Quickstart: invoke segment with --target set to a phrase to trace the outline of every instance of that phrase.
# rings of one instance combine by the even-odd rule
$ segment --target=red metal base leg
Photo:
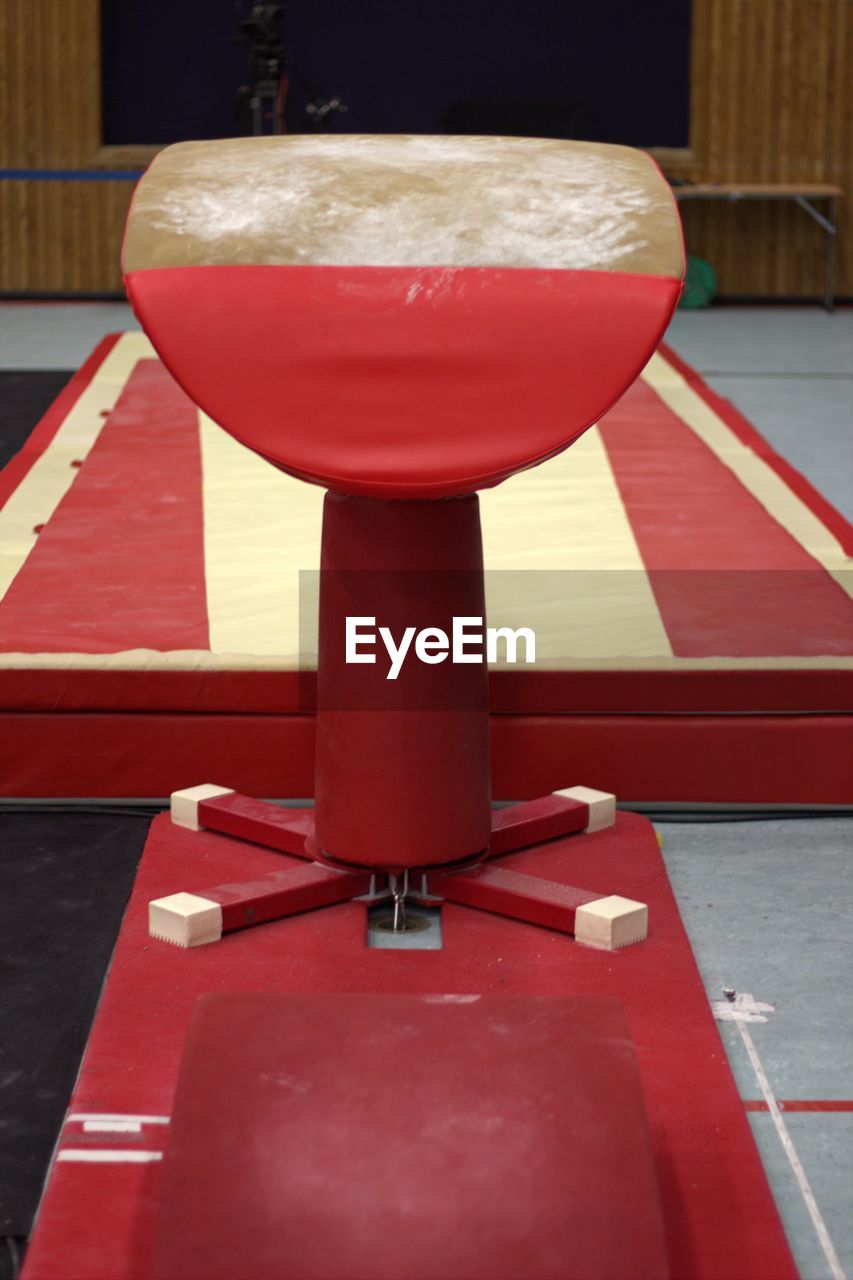
[[[314,811],[310,808],[287,808],[241,795],[231,790],[208,784],[173,793],[171,800],[172,823],[194,830],[205,829],[267,847],[276,851],[313,861],[305,848],[305,841],[314,833]]]
[[[149,903],[149,933],[153,936],[183,947],[197,946],[217,941],[226,933],[303,912],[350,900],[370,892],[373,877],[368,871],[363,874],[340,872],[316,864],[295,867],[251,882],[216,886],[198,894],[178,893]]]
[[[613,950],[644,940],[648,931],[648,910],[644,904],[614,895],[607,896],[591,891],[546,880],[493,865],[484,865],[467,872],[429,876],[429,889],[449,901],[510,917],[523,922],[573,934],[577,941],[602,949]]]
[[[493,811],[490,843],[488,857],[496,857],[521,848],[578,832],[591,832],[613,825],[615,818],[615,796],[584,787],[576,787],[553,793],[548,796]]]

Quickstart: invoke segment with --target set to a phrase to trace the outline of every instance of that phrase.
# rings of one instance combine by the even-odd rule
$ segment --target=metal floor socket
[[[437,950],[442,948],[442,931],[440,907],[429,907],[407,904],[406,915],[406,927],[404,931],[394,932],[391,925],[393,911],[390,902],[385,900],[368,908],[367,939],[368,946],[383,949],[412,949]]]

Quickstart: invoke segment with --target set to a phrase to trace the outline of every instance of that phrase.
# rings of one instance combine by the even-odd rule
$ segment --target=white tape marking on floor
[[[66,1122],[76,1122],[129,1123],[142,1125],[147,1124],[156,1124],[165,1125],[169,1123],[169,1116],[155,1115],[111,1113],[75,1113],[68,1114]]]
[[[727,999],[711,1002],[715,1019],[721,1021],[766,1023],[768,1019],[765,1014],[773,1012],[775,1007],[771,1004],[755,1000],[751,993],[737,993],[732,1000]]]
[[[780,1140],[790,1163],[827,1262],[833,1280],[846,1280],[823,1218],[783,1118],[745,1021],[736,1019],[736,1025],[757,1079]]]
[[[83,1132],[92,1133],[106,1132],[117,1133],[142,1133],[142,1125],[140,1121],[132,1120],[87,1120],[83,1122]]]
[[[57,1155],[57,1162],[106,1163],[145,1163],[163,1160],[163,1152],[110,1148],[63,1148]]]

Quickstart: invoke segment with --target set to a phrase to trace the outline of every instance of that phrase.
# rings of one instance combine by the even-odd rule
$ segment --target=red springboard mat
[[[623,1280],[627,1271],[646,1280],[666,1280],[669,1275],[659,1193],[634,1054],[621,1008],[615,999],[460,995],[219,995],[199,1000],[190,1027],[175,1100],[151,1280],[434,1280]]]
[[[355,902],[234,934],[217,944],[187,951],[147,938],[147,902],[156,897],[271,872],[282,866],[281,856],[227,838],[175,828],[164,815],[152,826],[28,1254],[23,1280],[142,1280],[149,1275],[166,1133],[187,1026],[196,1000],[203,993],[388,993],[611,996],[621,1000],[637,1054],[662,1201],[671,1274],[678,1280],[784,1280],[797,1275],[676,905],[652,827],[638,815],[620,814],[615,829],[549,843],[507,858],[505,865],[607,893],[614,891],[650,904],[650,936],[645,943],[611,954],[580,948],[570,938],[451,904],[442,907],[444,946],[439,952],[367,949],[364,906]],[[106,1118],[138,1124],[140,1132],[85,1132],[85,1122]],[[136,1153],[106,1162],[103,1151]]]

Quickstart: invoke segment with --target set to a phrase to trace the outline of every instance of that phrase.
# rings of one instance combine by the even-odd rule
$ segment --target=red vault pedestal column
[[[316,853],[337,861],[397,871],[473,858],[487,851],[490,828],[488,674],[485,659],[456,663],[434,635],[416,639],[427,628],[444,632],[452,645],[454,618],[480,619],[468,624],[469,635],[482,634],[482,643],[467,645],[468,656],[485,653],[485,606],[478,501],[476,495],[437,500],[393,500],[358,498],[329,493],[325,499],[322,543],[317,708],[316,801]],[[347,618],[351,628],[376,639],[359,643],[357,652],[376,661],[347,663]],[[385,628],[395,648],[409,642],[395,678],[389,678],[392,661],[379,628]]]

